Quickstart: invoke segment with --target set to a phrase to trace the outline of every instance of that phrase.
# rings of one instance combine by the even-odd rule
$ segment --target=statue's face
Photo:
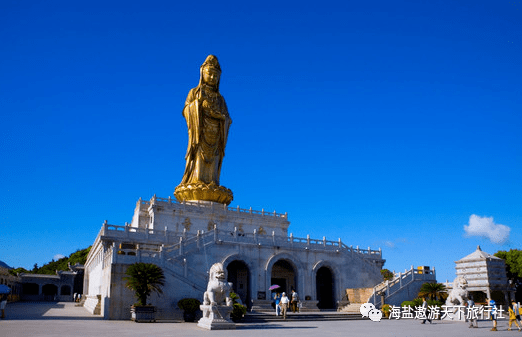
[[[223,269],[220,269],[216,271],[215,274],[216,279],[220,280],[224,280],[225,278],[225,273]]]
[[[204,82],[208,84],[216,87],[219,81],[219,72],[213,68],[207,67],[206,66],[203,70],[203,78]]]

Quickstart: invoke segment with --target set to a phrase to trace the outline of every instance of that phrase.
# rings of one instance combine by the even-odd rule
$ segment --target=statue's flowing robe
[[[188,184],[201,182],[209,184],[212,182],[219,186],[219,177],[230,125],[231,121],[224,98],[218,92],[211,90],[207,87],[201,85],[189,91],[183,111],[183,115],[187,123],[189,138],[187,152],[185,157],[186,161],[186,166],[182,181],[183,184]],[[203,107],[204,100],[214,111],[218,112],[220,116],[213,116],[209,110]]]

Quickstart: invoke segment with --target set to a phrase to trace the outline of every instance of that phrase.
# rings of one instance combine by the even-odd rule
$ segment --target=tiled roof
[[[480,246],[477,246],[477,250],[465,257],[457,261],[457,262],[461,262],[475,260],[479,260],[494,259],[501,260],[501,259],[485,252],[481,250]]]

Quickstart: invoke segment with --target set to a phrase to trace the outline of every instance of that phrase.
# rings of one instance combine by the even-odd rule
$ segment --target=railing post
[[[411,265],[412,280],[412,281],[415,280],[415,275],[413,265]]]
[[[290,242],[292,246],[293,244],[293,233],[290,233]]]
[[[199,229],[197,232],[196,238],[198,250],[200,247],[200,245],[201,233]]]
[[[254,242],[257,243],[257,229],[254,229],[253,235],[254,237]]]
[[[188,275],[188,269],[187,260],[185,257],[183,260],[183,267],[184,267],[183,269],[184,277],[187,277]]]
[[[136,246],[137,253],[136,251],[137,261],[137,262],[141,262],[141,251],[140,246],[138,243]]]
[[[389,286],[389,280],[387,280],[386,283],[386,296],[389,296],[390,287]]]
[[[342,243],[341,238],[338,238],[338,245],[340,249],[342,247]]]
[[[399,283],[401,289],[402,287],[402,272],[399,272]]]
[[[214,241],[217,242],[218,240],[218,231],[217,226],[218,225],[214,224]]]
[[[327,237],[323,236],[323,245],[326,249],[326,238]]]
[[[116,256],[118,252],[118,248],[116,247],[118,247],[116,242],[113,242],[112,249],[112,259],[111,263],[113,264],[116,263],[117,256]]]
[[[310,236],[311,235],[307,234],[307,244],[309,247],[310,243]]]
[[[183,254],[183,237],[180,237],[179,246],[179,256],[182,256]]]

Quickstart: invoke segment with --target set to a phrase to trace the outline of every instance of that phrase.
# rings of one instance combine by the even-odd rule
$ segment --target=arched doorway
[[[24,295],[39,295],[39,285],[35,283],[25,283],[23,284],[22,285],[22,290]]]
[[[42,287],[42,293],[44,296],[44,301],[54,301],[56,296],[58,292],[58,287],[55,285],[51,284],[47,284]]]
[[[331,270],[327,267],[322,267],[317,271],[316,278],[316,290],[318,303],[317,305],[319,309],[335,309],[334,287],[334,283],[333,276]]]
[[[276,284],[280,286],[277,290],[277,292],[286,292],[288,296],[292,288],[299,292],[297,285],[297,273],[292,265],[289,261],[281,259],[279,260],[273,265],[271,275],[271,286]]]
[[[233,283],[233,291],[238,294],[242,301],[247,307],[251,307],[250,288],[250,275],[248,267],[246,263],[239,260],[235,260],[228,264],[227,269],[228,277],[227,281]]]

